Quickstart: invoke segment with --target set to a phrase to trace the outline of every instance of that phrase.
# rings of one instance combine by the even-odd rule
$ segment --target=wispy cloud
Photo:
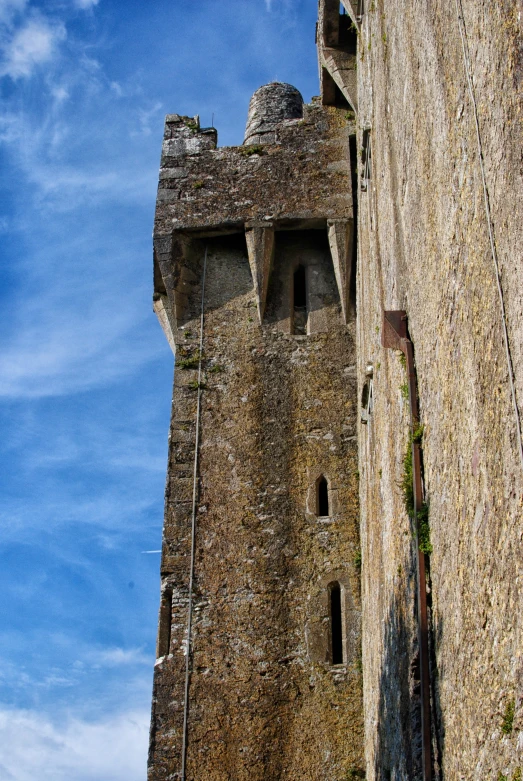
[[[0,775],[4,781],[84,781],[142,781],[145,773],[144,761],[148,738],[149,713],[145,711],[134,711],[127,713],[118,713],[99,721],[89,722],[76,719],[65,719],[54,723],[37,711],[1,710],[0,715]]]
[[[9,781],[143,781],[159,593],[158,570],[165,468],[173,360],[150,306],[151,231],[164,110],[202,116],[202,124],[210,124],[213,111],[222,144],[241,143],[249,96],[276,73],[311,95],[317,81],[311,34],[316,9],[302,0],[272,0],[261,5],[257,0],[224,0],[215,24],[208,25],[210,0],[199,3],[134,3],[115,16],[113,4],[89,0],[0,0],[0,73],[4,74],[0,114],[2,263],[0,267],[1,358],[0,369],[2,527],[0,589],[4,599],[0,644],[0,697],[18,710],[0,709],[0,779]],[[292,28],[294,45],[286,46]]]
[[[6,25],[11,23],[14,16],[18,13],[24,10],[27,5],[28,0],[0,0],[0,24]]]
[[[110,648],[100,651],[97,655],[98,664],[109,666],[122,665],[151,665],[151,658],[140,648],[122,649],[124,648]]]
[[[296,0],[265,0],[265,4],[267,12],[271,12],[274,10],[281,12],[286,13],[295,8],[296,4]]]
[[[29,77],[36,67],[50,61],[55,54],[59,43],[66,38],[65,26],[61,23],[52,23],[42,18],[37,17],[28,20],[21,28],[15,30],[1,48],[0,76],[7,75],[16,80],[22,77]]]
[[[78,316],[66,300],[64,310],[56,315],[38,312],[38,307],[29,306],[28,311],[33,310],[34,319],[26,324],[20,323],[21,329],[6,346],[0,358],[0,396],[12,398],[39,398],[73,393],[107,385],[119,378],[133,373],[137,367],[154,359],[155,353],[146,342],[129,344],[128,340],[133,330],[133,307],[126,307],[120,312],[110,309],[103,313],[103,302],[84,318]],[[156,355],[162,354],[161,343],[157,343]]]
[[[149,109],[139,109],[139,117],[141,132],[142,134],[147,136],[151,134],[151,121],[157,117],[162,108],[161,102],[157,102]]]
[[[89,9],[99,4],[99,0],[74,0],[75,4],[76,7],[85,10]]]

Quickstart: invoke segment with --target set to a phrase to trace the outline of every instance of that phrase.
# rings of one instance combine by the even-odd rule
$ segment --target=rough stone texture
[[[176,114],[167,119],[155,228],[155,307],[170,340],[184,357],[196,352],[203,242],[209,242],[208,291],[206,298],[203,406],[196,578],[196,619],[189,725],[189,779],[299,779],[345,781],[362,766],[359,634],[357,480],[360,476],[361,592],[364,729],[367,779],[379,781],[422,779],[415,550],[401,488],[409,431],[409,403],[404,397],[405,370],[398,354],[380,346],[383,309],[405,309],[414,346],[422,423],[424,481],[433,550],[428,560],[434,780],[517,781],[523,771],[522,650],[522,535],[523,480],[503,342],[501,310],[486,221],[473,107],[467,87],[456,3],[342,2],[358,27],[358,39],[334,0],[321,0],[317,33],[322,102],[304,106],[303,119],[282,119],[269,144],[216,150],[216,133]],[[462,5],[519,410],[523,402],[523,293],[520,255],[523,215],[521,103],[521,2],[463,0]],[[159,650],[163,653],[170,628],[171,644],[156,666],[150,766],[150,781],[177,778],[180,751],[195,411],[194,370],[176,371],[162,571]],[[328,585],[337,580],[344,590],[345,668],[329,665]],[[367,136],[368,181],[364,181],[361,155],[358,201],[351,198],[348,104],[357,111],[358,150]],[[308,280],[308,336],[293,336],[292,276],[298,262],[305,266]],[[356,209],[358,217],[357,325],[352,318],[350,246]],[[330,480],[331,518],[315,517],[316,482],[322,472]],[[364,398],[372,376],[372,404],[361,417],[354,397]],[[516,711],[511,725],[502,725],[512,703]],[[359,470],[355,470],[355,433],[359,438]],[[249,258],[242,231],[248,230]]]
[[[180,363],[198,355],[203,258],[207,247],[199,481],[187,763],[187,781],[292,779],[344,781],[363,771],[363,742],[360,605],[355,320],[344,323],[328,238],[327,219],[352,220],[352,209],[348,129],[343,110],[306,106],[303,121],[280,124],[275,145],[267,146],[265,155],[244,155],[241,148],[207,150],[208,134],[191,128],[192,121],[168,116],[155,231],[155,296],[164,326],[177,346],[178,366],[175,373],[162,560],[162,599],[154,684],[148,781],[180,779],[194,453],[197,397],[197,367],[181,368]],[[344,664],[333,666],[330,648],[329,584],[341,584]],[[307,336],[293,336],[293,278],[297,265],[304,266],[307,283]],[[254,287],[244,233],[261,228],[255,221],[270,215],[265,230],[275,231],[269,248],[262,235],[250,236],[251,252],[260,252],[260,279]],[[317,517],[316,484],[322,474],[329,480],[329,517]],[[267,270],[271,265],[261,324],[257,309]],[[183,197],[165,199],[165,181],[183,189]]]
[[[277,128],[277,141],[258,150],[257,146],[224,147],[216,148],[216,131],[206,129],[200,130],[197,120],[170,114],[166,120],[155,221],[155,237],[168,236],[175,229],[179,231],[242,229],[245,223],[305,219],[352,218],[352,205],[350,175],[350,160],[347,143],[347,121],[342,112],[312,104],[304,106],[302,119],[286,121]]]
[[[380,346],[382,309],[406,309],[415,352],[421,409],[425,482],[433,549],[430,559],[431,585],[436,777],[454,780],[516,778],[523,761],[523,727],[521,707],[523,627],[521,621],[522,573],[521,555],[523,484],[501,327],[501,313],[487,231],[472,105],[466,83],[455,3],[407,3],[393,1],[368,3],[359,38],[358,65],[359,145],[365,125],[371,127],[372,171],[367,192],[360,192],[358,207],[358,375],[361,394],[367,361],[374,365],[374,407],[369,424],[360,428],[364,704],[368,779],[419,779],[419,726],[416,722],[416,645],[415,578],[411,532],[399,486],[408,434],[408,403],[399,391],[406,375],[397,354]],[[523,399],[522,302],[521,265],[523,194],[521,175],[521,4],[516,2],[484,3],[464,0],[463,7],[478,111],[488,187],[520,409]],[[513,729],[503,735],[502,718],[510,701],[517,702]]]
[[[316,33],[321,97],[323,105],[341,105],[346,101],[356,112],[358,107],[357,59],[356,54],[357,41],[356,26],[349,13],[356,19],[352,6],[348,3],[347,14],[340,15],[340,3],[336,0],[322,0],[319,4],[319,18]]]
[[[301,119],[303,115],[303,99],[300,92],[291,85],[277,82],[273,82],[258,89],[251,98],[248,114],[244,144],[255,144],[276,143],[278,127],[286,120]]]
[[[193,248],[198,237],[266,227],[276,231],[288,228],[327,228],[327,220],[353,222],[349,133],[355,129],[344,111],[314,103],[304,107],[302,120],[286,120],[278,126],[275,144],[216,148],[216,130],[200,129],[198,117],[192,118],[168,115],[166,119],[154,228],[154,268],[155,306],[170,344],[175,342],[176,322],[185,316],[187,303],[197,277],[193,270],[196,259]],[[264,288],[256,278],[258,311],[263,311]]]

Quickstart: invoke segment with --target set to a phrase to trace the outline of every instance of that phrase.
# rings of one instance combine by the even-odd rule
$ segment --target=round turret
[[[273,143],[276,139],[276,127],[285,120],[302,118],[303,114],[303,97],[296,88],[289,84],[277,82],[273,82],[259,88],[252,96],[249,107],[244,144],[256,144]]]

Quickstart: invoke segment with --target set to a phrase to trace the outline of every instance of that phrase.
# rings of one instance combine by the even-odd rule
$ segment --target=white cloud
[[[89,313],[76,311],[74,299],[50,295],[44,303],[59,308],[56,312],[43,313],[35,301],[28,302],[27,310],[21,313],[18,332],[4,348],[0,357],[0,397],[35,398],[67,394],[95,388],[131,374],[140,367],[165,354],[162,342],[137,337],[137,322],[141,327],[146,315],[133,306],[134,302],[119,309],[107,294],[103,295],[102,300],[93,304]]]
[[[162,102],[157,102],[149,109],[140,109],[138,113],[140,122],[141,134],[149,136],[151,133],[151,121],[156,117],[158,113],[162,108]]]
[[[270,12],[274,11],[285,18],[291,13],[293,14],[296,13],[296,4],[297,0],[265,0],[266,11]]]
[[[35,711],[3,710],[0,714],[0,777],[5,781],[97,781],[143,781],[145,773],[149,720],[149,713],[145,711],[134,711],[127,713],[118,713],[98,721],[90,722],[68,717],[52,722],[46,715]]]
[[[51,93],[56,102],[57,103],[61,103],[69,97],[69,92],[66,87],[58,85],[54,85],[56,86],[51,86]]]
[[[52,24],[43,19],[36,18],[27,21],[25,25],[14,32],[11,38],[2,48],[2,57],[3,61],[0,67],[0,75],[8,75],[14,79],[30,76],[36,66],[50,61],[54,56],[58,43],[66,38],[66,31],[63,24]]]
[[[85,10],[93,7],[97,5],[99,1],[100,0],[75,0],[75,6],[83,10]]]
[[[24,10],[27,4],[27,0],[0,0],[0,23],[6,24],[10,23],[14,15]]]
[[[122,97],[123,95],[123,90],[121,86],[118,82],[114,81],[113,81],[111,82],[110,83],[110,89],[115,93],[117,97]]]
[[[150,656],[144,653],[143,649],[139,648],[124,649],[122,648],[110,648],[99,652],[91,661],[96,661],[100,664],[106,666],[139,665],[151,666],[151,660]]]

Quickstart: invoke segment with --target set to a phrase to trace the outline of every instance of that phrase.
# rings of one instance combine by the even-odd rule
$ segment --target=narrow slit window
[[[306,272],[304,266],[298,266],[293,278],[293,333],[297,335],[306,335],[307,331],[307,297]]]
[[[342,614],[341,595],[341,588],[339,583],[333,583],[330,587],[330,629],[331,635],[330,639],[331,653],[331,661],[333,665],[344,664],[343,651]]]
[[[157,658],[168,655],[170,652],[172,615],[172,590],[169,589],[162,592],[160,610],[159,629],[157,651]]]
[[[371,138],[370,129],[368,128],[363,130],[362,147],[362,162],[363,168],[361,184],[361,190],[365,192],[368,188],[368,184],[372,175],[372,159]]]
[[[370,377],[364,385],[362,390],[361,405],[361,423],[368,424],[372,414],[373,404],[373,380],[371,375]]]
[[[330,515],[329,510],[329,492],[327,479],[322,475],[317,482],[317,515],[319,516],[326,517]]]

